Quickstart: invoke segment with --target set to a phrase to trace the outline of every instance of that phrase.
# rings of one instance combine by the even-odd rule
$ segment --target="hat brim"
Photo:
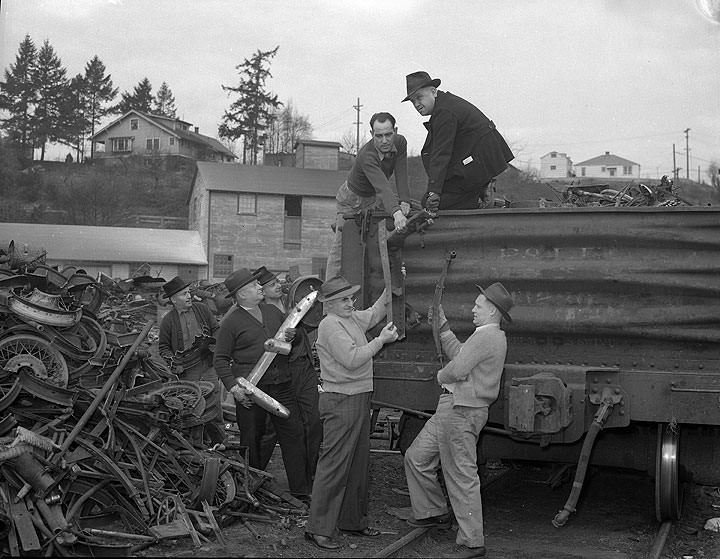
[[[401,101],[403,102],[408,101],[412,95],[413,95],[419,90],[426,87],[439,87],[441,80],[436,78],[417,87],[407,94],[407,96]]]
[[[247,281],[240,285],[236,287],[224,297],[228,299],[229,299],[233,298],[236,292],[247,285],[258,279],[254,277],[250,277]]]
[[[508,323],[512,323],[512,319],[508,312],[503,309],[501,305],[500,305],[490,296],[486,292],[482,287],[476,284],[476,286],[489,301],[493,303],[493,304],[501,313]]]
[[[317,298],[319,302],[328,302],[334,300],[340,299],[352,295],[360,290],[360,285],[350,285],[344,289],[327,297],[321,295]]]
[[[169,293],[165,293],[164,296],[168,299],[186,288],[190,286],[190,283],[187,283]]]

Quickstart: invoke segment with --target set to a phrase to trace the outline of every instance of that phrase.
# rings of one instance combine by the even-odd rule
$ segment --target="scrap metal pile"
[[[567,187],[562,194],[562,206],[579,207],[644,207],[688,206],[692,204],[677,194],[672,180],[669,180],[667,176],[663,176],[658,185],[650,186],[643,183],[629,183],[620,189],[610,188],[608,184],[599,185],[573,186]]]
[[[157,355],[148,337],[155,324],[156,301],[99,281],[73,268],[61,272],[44,264],[42,258],[12,259],[0,252],[0,549],[4,555],[54,555],[69,556],[126,555],[165,539],[189,537],[197,547],[213,536],[224,546],[222,527],[239,520],[256,536],[251,522],[268,522],[284,525],[308,512],[303,503],[275,489],[271,474],[248,467],[243,450],[230,438],[212,446],[193,435],[209,420],[205,409],[209,383],[180,381]]]

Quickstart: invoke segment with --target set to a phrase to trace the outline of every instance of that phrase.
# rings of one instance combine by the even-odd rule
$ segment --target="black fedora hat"
[[[360,285],[355,285],[351,284],[342,276],[337,276],[325,281],[320,287],[318,301],[325,302],[349,296],[355,293],[360,289]]]
[[[483,289],[480,285],[476,285],[487,299],[494,304],[496,308],[498,308],[503,316],[508,322],[512,322],[512,319],[509,313],[514,304],[511,296],[504,286],[501,283],[497,282],[490,285],[487,289]]]
[[[226,296],[226,298],[232,298],[237,291],[241,288],[257,279],[247,268],[241,268],[231,273],[223,282],[229,292]]]
[[[440,85],[441,81],[440,79],[432,79],[428,73],[423,71],[419,71],[406,75],[406,83],[407,95],[403,100],[403,102],[409,100],[410,97],[420,89],[431,86],[436,88]]]
[[[261,286],[268,284],[271,280],[277,279],[277,275],[267,270],[266,266],[261,266],[252,272],[253,276],[257,279]]]
[[[190,285],[190,284],[178,276],[176,276],[162,286],[165,298],[169,298],[184,289]]]

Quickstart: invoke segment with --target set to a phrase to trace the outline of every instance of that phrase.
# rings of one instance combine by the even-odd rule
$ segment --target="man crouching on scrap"
[[[437,466],[441,465],[445,483],[451,506],[458,524],[458,531],[452,557],[482,557],[486,554],[484,536],[480,481],[477,468],[477,445],[479,434],[487,422],[489,406],[497,399],[507,350],[506,335],[500,328],[501,318],[511,321],[509,312],[513,305],[512,297],[501,283],[494,283],[485,290],[481,288],[472,311],[476,331],[462,344],[451,331],[441,307],[439,307],[441,340],[444,352],[452,360],[438,372],[437,379],[443,390],[435,413],[427,422],[405,454],[405,467],[414,518],[407,521],[414,526],[450,526],[451,520],[447,504],[436,474]]]

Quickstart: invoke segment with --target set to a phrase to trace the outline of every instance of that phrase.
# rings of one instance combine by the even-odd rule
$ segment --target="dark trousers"
[[[269,413],[255,403],[249,409],[236,402],[236,418],[240,433],[240,444],[248,447],[249,465],[261,469],[261,442],[265,429],[266,419],[270,417],[278,439],[291,493],[298,495],[309,495],[311,487],[311,481],[307,466],[307,457],[304,443],[302,419],[293,388],[292,383],[288,381],[280,384],[261,385],[260,389],[286,407],[290,412],[290,417],[284,419]]]
[[[470,191],[456,190],[453,188],[451,180],[444,186],[443,191],[440,195],[440,209],[446,210],[477,209],[480,207],[480,200],[484,201],[488,193],[488,187],[489,183],[482,185],[478,185]]]
[[[370,392],[353,395],[325,392],[320,394],[319,403],[320,414],[323,426],[323,442],[313,486],[309,521],[307,525],[307,532],[325,536],[333,536],[337,528],[344,530],[362,530],[367,528],[370,440]]]
[[[187,369],[179,376],[180,380],[187,381],[207,381],[213,383],[213,388],[211,392],[205,396],[206,404],[205,413],[202,415],[209,420],[204,424],[192,429],[191,437],[193,444],[199,445],[203,444],[203,431],[207,436],[211,443],[221,443],[225,438],[225,426],[223,417],[222,404],[223,391],[221,383],[214,368],[205,364],[203,364]]]
[[[314,477],[318,460],[322,437],[322,428],[318,404],[319,398],[317,374],[310,360],[306,356],[290,362],[293,387],[303,423],[304,437],[309,474]],[[269,421],[261,441],[260,456],[260,469],[265,469],[271,458],[277,441],[277,436],[270,420]]]

